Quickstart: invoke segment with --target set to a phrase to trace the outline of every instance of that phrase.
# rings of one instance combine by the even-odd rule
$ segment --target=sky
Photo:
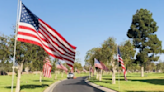
[[[126,40],[128,40],[128,37],[126,35],[127,31],[130,27],[132,21],[132,17],[136,12],[136,10],[141,8],[149,10],[153,13],[153,17],[159,27],[158,31],[156,33],[158,37],[163,43],[162,44],[164,50],[164,4],[164,0],[110,0],[22,0],[22,1],[31,11],[48,24],[59,32],[68,42],[77,47],[76,52],[77,50],[80,54],[76,57],[80,59],[83,66],[84,64],[84,59],[87,51],[95,47],[100,47],[104,40],[108,40],[106,38],[113,37],[117,39],[117,44],[120,44]],[[1,0],[0,7],[0,34],[11,35],[15,34],[12,28],[16,23],[17,13],[17,6],[18,0]],[[164,60],[164,55],[160,55],[160,59]]]

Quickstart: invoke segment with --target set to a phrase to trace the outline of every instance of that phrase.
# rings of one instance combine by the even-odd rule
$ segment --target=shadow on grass
[[[54,82],[51,80],[42,80],[42,82]],[[40,82],[40,80],[32,80],[35,82]]]
[[[22,85],[20,88],[20,90],[24,89],[28,88],[27,89],[40,88],[45,87],[50,85],[45,84],[39,85],[28,84],[30,85]],[[4,87],[10,89],[11,89],[11,86],[6,86],[8,87]],[[13,88],[16,88],[16,86],[13,86]]]
[[[134,81],[147,82],[153,84],[160,85],[164,85],[164,79],[144,79],[140,80],[134,79],[136,80],[132,80],[130,81]]]

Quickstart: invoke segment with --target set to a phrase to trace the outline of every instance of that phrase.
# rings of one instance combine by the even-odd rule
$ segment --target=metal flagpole
[[[116,56],[117,60],[118,73],[118,81],[119,91],[120,89],[120,84],[119,71],[119,67],[118,54],[118,46],[116,46],[117,52]]]
[[[17,13],[16,27],[15,37],[14,48],[14,56],[13,61],[13,65],[12,69],[13,67],[12,77],[12,81],[11,92],[13,92],[13,88],[14,78],[14,72],[15,58],[16,49],[16,45],[17,39],[16,41],[17,37],[18,26],[19,12],[19,8],[20,0],[18,0]]]

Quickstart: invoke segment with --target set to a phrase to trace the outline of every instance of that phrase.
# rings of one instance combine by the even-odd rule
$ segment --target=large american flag
[[[66,39],[62,37],[60,33],[59,33],[49,25],[39,18],[34,14],[22,3],[20,5],[20,15],[18,25],[18,29],[17,40],[23,42],[35,44],[41,47],[50,55],[55,58],[61,59],[65,61],[70,67],[74,67],[73,66],[75,59],[75,53],[76,47],[72,45],[65,40]]]
[[[127,80],[126,77],[126,69],[124,65],[123,59],[121,58],[121,54],[118,46],[118,55],[117,53],[118,62],[121,63],[121,66],[123,70],[125,80]]]
[[[52,67],[49,59],[47,58],[42,62],[46,63],[43,65],[43,76],[46,77],[50,78],[51,76],[51,69]]]

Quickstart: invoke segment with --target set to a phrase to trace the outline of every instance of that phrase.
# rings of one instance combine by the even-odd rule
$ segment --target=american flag
[[[19,5],[21,6],[20,11],[20,15],[18,25],[18,29],[17,40],[23,42],[35,44],[41,47],[50,55],[55,58],[57,58],[63,60],[71,67],[73,66],[75,59],[75,53],[76,47],[72,45],[63,38],[60,33],[59,33],[49,25],[43,21],[43,20],[39,18],[34,14],[22,3]]]
[[[51,76],[51,69],[52,67],[50,62],[48,58],[46,58],[45,61],[42,61],[46,64],[43,65],[43,76],[46,77],[50,78]]]
[[[88,71],[83,68],[84,73],[85,72],[89,72]]]
[[[118,52],[117,59],[118,57],[118,62],[121,63],[121,66],[123,70],[125,80],[127,80],[126,77],[126,69],[124,65],[123,59],[121,58],[121,54],[118,46]]]
[[[66,73],[68,70],[65,66],[60,63],[62,62],[59,62],[59,59],[56,63],[56,68],[64,70]]]
[[[97,68],[103,69],[103,67],[99,61],[95,58],[94,59],[94,67],[99,67]]]
[[[106,64],[104,64],[100,61],[101,66],[102,66],[104,71],[109,71],[109,69],[104,65]]]
[[[92,67],[90,67],[89,71],[90,69],[90,73],[91,71],[93,74],[94,71]]]

